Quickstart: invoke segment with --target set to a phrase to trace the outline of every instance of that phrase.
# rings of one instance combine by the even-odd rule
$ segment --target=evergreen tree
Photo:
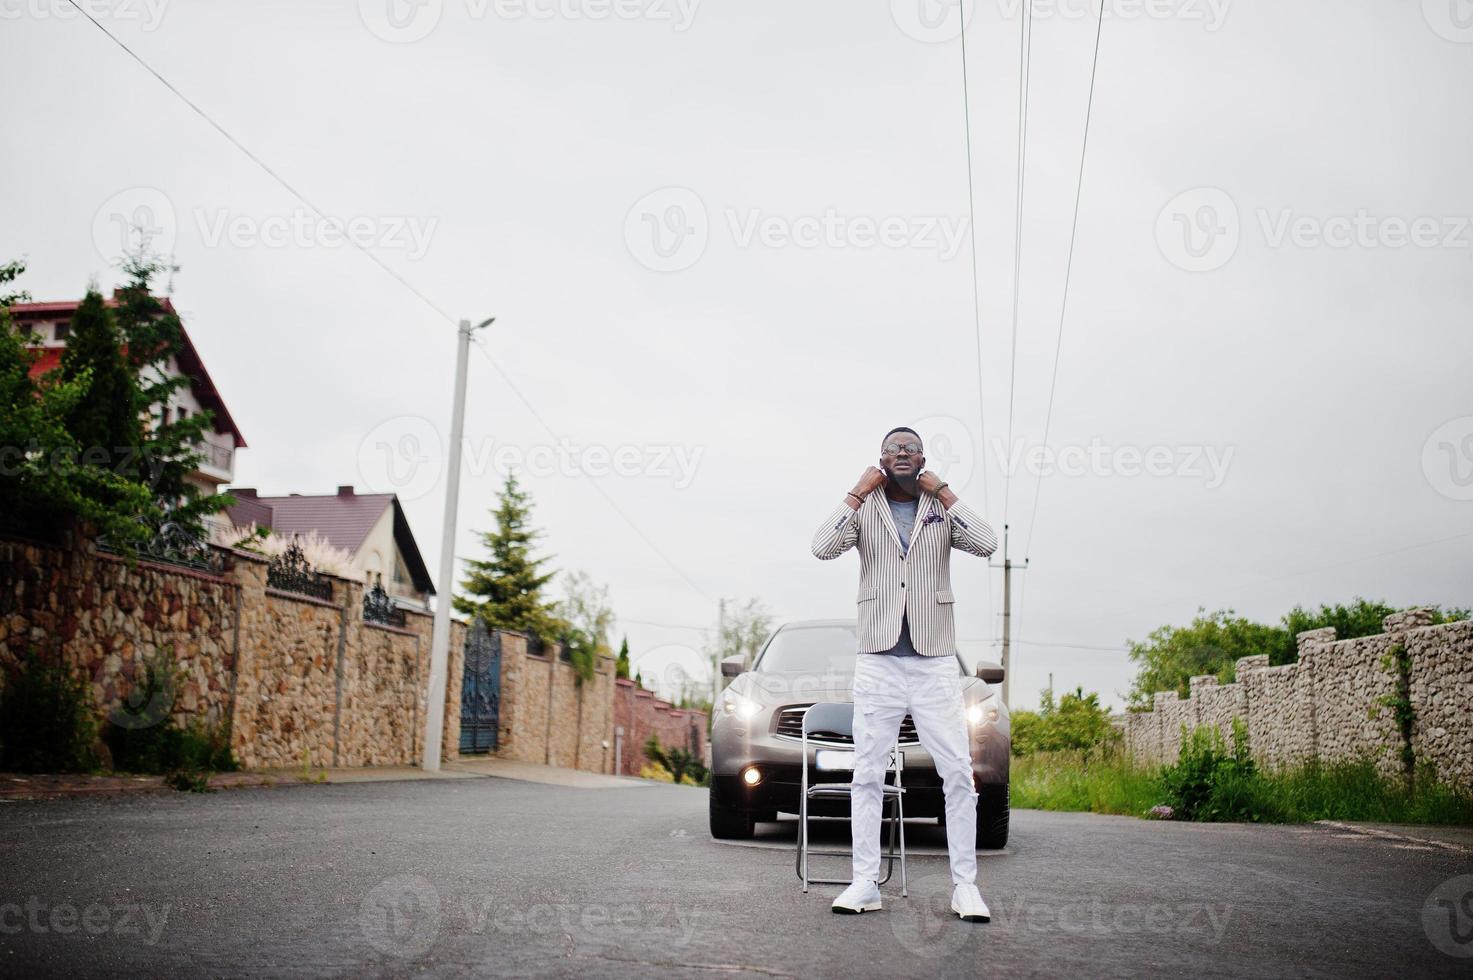
[[[616,677],[627,679],[631,677],[631,669],[629,649],[627,635],[622,639],[616,662]]]
[[[207,433],[213,430],[213,413],[208,410],[164,422],[164,415],[176,392],[189,386],[191,379],[177,372],[178,359],[184,348],[184,333],[179,317],[151,293],[152,278],[164,267],[150,255],[141,252],[127,257],[122,268],[129,281],[117,291],[117,322],[126,348],[126,361],[137,389],[137,413],[153,420],[141,435],[141,465],[134,477],[146,483],[165,513],[164,518],[203,538],[203,517],[235,503],[231,494],[205,494],[186,479],[204,459],[202,448]]]
[[[37,356],[25,348],[25,339],[13,327],[8,312],[9,304],[24,300],[25,294],[6,292],[0,299],[0,520],[10,531],[44,537],[68,524],[77,515],[89,520],[122,550],[127,551],[148,534],[136,517],[151,506],[147,489],[120,476],[110,467],[86,456],[66,424],[86,395],[92,379],[90,367],[67,381],[57,371],[33,380],[29,374]],[[0,267],[0,289],[5,289],[25,268],[17,261]]]
[[[463,596],[452,597],[453,608],[459,612],[480,617],[491,628],[523,632],[546,642],[555,642],[566,627],[543,596],[543,590],[556,573],[539,571],[549,559],[531,557],[532,544],[541,534],[530,526],[530,499],[510,472],[500,495],[500,505],[492,511],[496,524],[496,530],[481,533],[482,542],[490,555],[489,559],[470,561],[462,586]]]
[[[71,332],[60,360],[60,374],[63,382],[75,382],[80,378],[86,378],[85,390],[72,407],[66,420],[67,429],[90,457],[105,464],[116,465],[132,458],[140,446],[142,431],[138,416],[138,390],[133,376],[124,360],[117,326],[100,293],[94,288],[88,291],[71,320]]]

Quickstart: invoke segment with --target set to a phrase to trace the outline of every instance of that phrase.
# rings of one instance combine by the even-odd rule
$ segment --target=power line
[[[1077,233],[1077,228],[1094,95],[1103,18],[1103,5],[1100,6],[1091,67],[1090,80],[1071,226],[1054,359],[1043,437],[1043,446],[1046,453],[1048,447],[1052,412],[1056,391],[1061,349]],[[1035,484],[1035,497],[1029,523],[1029,534],[1024,548],[1025,560],[1031,553],[1031,543],[1034,533],[1043,477],[1041,473]]]
[[[990,511],[990,499],[987,469],[987,448],[985,422],[985,406],[980,315],[980,291],[975,232],[976,227],[974,181],[970,119],[968,68],[966,46],[966,17],[964,5],[959,3],[957,7],[960,26],[960,37],[968,200],[970,253],[978,399],[980,452],[978,462],[981,469],[984,513]],[[993,615],[990,575],[986,592],[986,621],[991,624]]]
[[[125,43],[109,31],[75,0],[66,0],[140,66],[151,75],[251,161],[292,195],[325,221],[332,223],[336,221],[241,142],[218,122],[144,60]],[[353,236],[344,236],[344,240],[434,311],[452,324],[458,321],[377,256],[355,240]]]
[[[644,532],[602,486],[590,476],[586,481],[621,518],[637,537],[701,597],[714,604],[716,600],[711,597]],[[508,376],[491,357],[479,337],[474,344],[506,383],[516,392]],[[518,394],[519,398],[528,409],[550,439],[556,440],[560,438],[548,423]]]
[[[1021,275],[1021,247],[1023,222],[1026,161],[1028,96],[1031,65],[1031,28],[1033,0],[1027,0],[1020,29],[1018,136],[1018,156],[1016,189],[1013,288],[1007,438],[1006,452],[1010,461],[1012,456],[1018,330]],[[1004,505],[1004,524],[1008,523],[1011,475],[1011,464],[1005,474]]]
[[[218,122],[105,27],[74,0],[67,1],[125,53],[271,178],[325,221],[334,221],[329,215],[241,142]],[[449,323],[459,323],[455,318],[365,247],[346,235],[347,242]],[[599,494],[658,556],[673,568],[688,585],[709,602],[715,601],[658,548],[598,484],[590,482]],[[555,433],[487,350],[478,341],[477,345],[507,387],[548,434],[555,437]]]

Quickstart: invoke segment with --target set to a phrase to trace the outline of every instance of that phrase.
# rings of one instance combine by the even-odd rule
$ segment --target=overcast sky
[[[0,63],[6,89],[6,151],[0,158],[0,259],[25,256],[35,299],[75,299],[92,278],[111,287],[124,224],[141,225],[180,265],[173,298],[246,439],[236,482],[268,493],[397,490],[430,568],[438,567],[455,338],[454,318],[498,317],[471,353],[458,554],[476,556],[504,463],[520,465],[555,565],[606,582],[637,661],[649,674],[691,668],[719,597],[760,597],[779,620],[853,615],[858,560],[814,561],[809,538],[896,424],[921,428],[936,468],[1032,562],[1014,581],[1014,704],[1031,704],[1044,684],[1091,689],[1117,705],[1132,676],[1122,643],[1208,606],[1275,622],[1290,606],[1370,597],[1397,603],[1473,604],[1473,126],[1473,16],[1461,0],[1112,0],[1107,7],[1050,432],[1044,440],[1095,27],[1093,2],[1038,2],[1032,33],[1017,346],[1012,345],[1021,0],[966,6],[981,331],[979,380],[957,9],[928,0],[494,0],[82,3],[83,7],[282,179],[270,175],[66,3],[0,0]],[[959,552],[953,565],[964,654],[982,655],[1000,634],[1001,572]],[[356,237],[348,246],[283,181]]]

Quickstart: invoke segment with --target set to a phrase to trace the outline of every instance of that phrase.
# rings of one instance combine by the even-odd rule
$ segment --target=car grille
[[[778,712],[776,729],[774,734],[779,737],[800,741],[802,737],[802,720],[804,713],[810,705],[805,704],[785,707]],[[907,713],[902,720],[899,730],[899,745],[919,745],[919,740],[911,715]],[[852,738],[832,733],[811,732],[808,739],[810,743],[848,746],[853,744]]]

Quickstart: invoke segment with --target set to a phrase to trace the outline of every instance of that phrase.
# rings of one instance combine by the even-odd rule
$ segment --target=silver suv
[[[820,620],[786,623],[767,640],[750,670],[736,656],[722,663],[723,676],[734,677],[713,708],[710,827],[713,838],[751,838],[755,822],[777,820],[777,812],[798,813],[801,758],[801,720],[804,709],[818,701],[852,701],[852,680],[857,648],[856,620]],[[1010,718],[995,687],[1003,677],[1001,666],[984,662],[970,675],[958,656],[978,799],[977,846],[998,849],[1007,843],[1009,821]],[[944,794],[932,760],[921,746],[909,714],[902,722],[899,738],[904,755],[905,816],[944,819]],[[853,759],[842,750],[853,746],[847,737],[810,735],[810,781],[822,750],[826,776],[846,777]],[[814,802],[809,811],[815,815],[848,817],[848,800]]]

